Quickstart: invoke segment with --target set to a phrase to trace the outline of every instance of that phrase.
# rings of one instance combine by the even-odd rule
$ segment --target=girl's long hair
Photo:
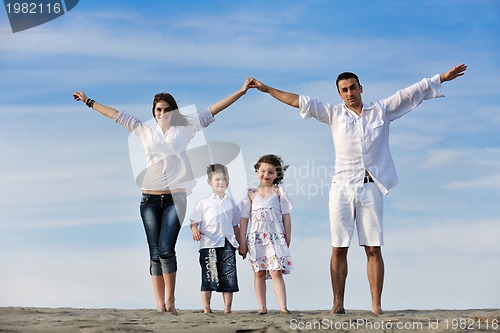
[[[255,165],[254,166],[255,171],[257,172],[261,164],[264,163],[272,165],[276,167],[277,177],[274,179],[273,184],[279,184],[283,181],[284,175],[285,172],[289,165],[285,165],[283,161],[279,156],[272,154],[261,156]]]

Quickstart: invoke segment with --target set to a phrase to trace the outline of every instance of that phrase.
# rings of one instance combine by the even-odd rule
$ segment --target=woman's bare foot
[[[169,312],[176,316],[178,315],[177,311],[175,307],[175,303],[173,302],[171,303],[165,307],[167,313],[168,312]]]

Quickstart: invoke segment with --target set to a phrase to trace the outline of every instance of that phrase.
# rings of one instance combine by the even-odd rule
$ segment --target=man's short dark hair
[[[338,83],[342,80],[346,80],[351,78],[355,78],[356,82],[357,80],[358,85],[360,85],[359,79],[357,75],[351,72],[344,72],[340,74],[339,74],[336,81],[336,85],[339,92],[340,92]]]
[[[219,172],[223,173],[226,178],[228,177],[228,172],[227,167],[221,164],[217,163],[216,164],[212,164],[207,167],[207,175],[209,180],[211,180],[213,176],[214,173]]]

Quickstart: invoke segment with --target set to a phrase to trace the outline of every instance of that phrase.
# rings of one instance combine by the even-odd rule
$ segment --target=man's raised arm
[[[285,92],[275,88],[270,87],[257,80],[252,77],[252,82],[250,86],[252,88],[256,88],[260,91],[269,94],[278,100],[286,104],[294,107],[299,108],[299,95],[293,93]]]

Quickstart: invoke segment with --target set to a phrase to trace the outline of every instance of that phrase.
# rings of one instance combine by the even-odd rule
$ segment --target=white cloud
[[[487,177],[476,179],[465,181],[456,181],[446,184],[444,188],[450,190],[463,190],[472,189],[476,190],[497,191],[500,189],[500,176],[496,175],[492,175]]]

